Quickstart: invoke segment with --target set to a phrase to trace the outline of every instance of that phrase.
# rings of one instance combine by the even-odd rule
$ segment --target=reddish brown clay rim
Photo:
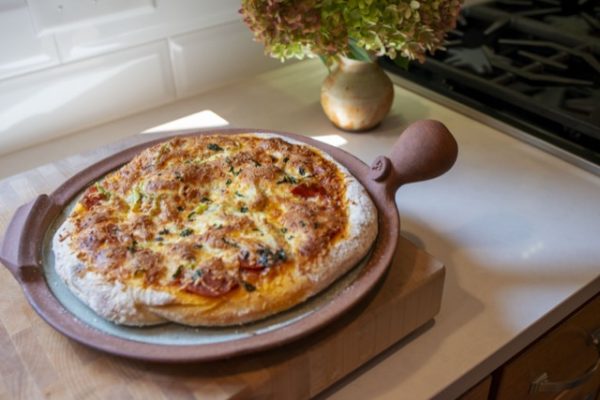
[[[68,180],[48,197],[45,213],[38,223],[26,224],[25,231],[21,230],[19,237],[34,242],[29,252],[38,257],[28,257],[20,245],[18,273],[14,271],[31,305],[42,318],[61,333],[85,345],[117,355],[150,361],[173,362],[208,361],[242,355],[263,350],[284,344],[300,338],[328,324],[362,300],[383,276],[389,265],[397,242],[400,223],[393,195],[396,188],[390,188],[386,181],[379,182],[369,177],[369,169],[362,161],[340,149],[298,134],[250,129],[219,129],[188,134],[184,136],[222,134],[228,135],[251,132],[282,135],[312,145],[326,152],[343,165],[366,187],[378,210],[379,234],[373,246],[371,255],[357,279],[333,301],[298,321],[273,331],[247,338],[217,344],[176,346],[151,344],[128,340],[109,335],[93,328],[80,321],[64,309],[51,292],[44,278],[40,264],[33,265],[25,260],[40,260],[41,243],[52,221],[77,193],[99,177],[128,161],[141,150],[169,138],[165,137],[126,149],[104,159],[83,170]],[[41,213],[33,207],[25,217],[32,213]]]

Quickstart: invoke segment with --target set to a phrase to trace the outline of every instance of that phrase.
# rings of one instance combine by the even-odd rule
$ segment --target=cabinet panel
[[[496,400],[523,398],[534,400],[561,399],[596,400],[600,382],[600,370],[582,384],[573,389],[553,392],[531,392],[531,382],[540,381],[543,374],[547,374],[547,381],[556,382],[572,380],[583,375],[588,370],[595,365],[600,355],[597,348],[598,344],[594,344],[592,338],[594,334],[600,338],[600,296],[596,296],[593,300],[544,336],[521,354],[505,365],[501,373]]]
[[[461,396],[458,400],[486,400],[489,398],[489,394],[492,380],[492,376],[488,376],[485,378]]]

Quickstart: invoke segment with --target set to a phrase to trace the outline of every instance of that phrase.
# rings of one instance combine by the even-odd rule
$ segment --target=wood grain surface
[[[461,396],[460,396],[458,400],[488,400],[490,397],[490,392],[492,381],[492,377],[493,376],[489,375],[481,381]]]
[[[560,382],[574,379],[582,375],[596,363],[600,355],[593,342],[592,335],[600,330],[600,295],[598,295],[583,307],[558,325],[504,366],[501,372],[496,399],[501,400],[523,399],[540,400],[560,399],[564,400],[597,399],[600,394],[600,370],[596,370],[594,374],[574,388],[562,391],[530,393],[530,384],[546,372],[548,380],[552,382]]]
[[[301,399],[315,396],[433,318],[439,310],[444,278],[444,265],[402,238],[399,243],[393,264],[381,283],[364,302],[323,330],[281,348],[250,356],[203,364],[166,365],[123,359],[88,348],[66,338],[47,325],[28,304],[18,284],[5,267],[0,270],[0,399],[198,399],[271,398]],[[42,193],[49,193],[75,172],[117,150],[148,139],[148,136],[136,136],[112,146],[52,163],[0,181],[0,233],[4,230],[17,207]]]

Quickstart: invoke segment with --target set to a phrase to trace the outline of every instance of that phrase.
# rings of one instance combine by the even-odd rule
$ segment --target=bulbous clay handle
[[[458,147],[455,139],[445,126],[440,122],[432,120],[420,120],[410,125],[399,137],[393,146],[389,156],[378,156],[371,166],[369,174],[370,178],[385,184],[387,193],[393,195],[399,187],[407,183],[416,182],[434,178],[441,175],[450,169],[456,161],[458,151]]]
[[[39,196],[34,200],[20,207],[15,213],[7,228],[0,250],[0,260],[10,271],[17,280],[28,280],[36,278],[39,274],[41,248],[45,231],[44,227],[50,219],[54,218],[60,211],[61,207],[54,202],[50,197],[44,194]]]

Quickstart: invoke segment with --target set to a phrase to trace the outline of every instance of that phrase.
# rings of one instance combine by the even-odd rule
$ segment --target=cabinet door
[[[488,376],[473,387],[466,392],[461,396],[460,395],[459,400],[486,400],[489,398],[489,394],[492,380],[491,376]]]
[[[594,366],[598,367],[600,354],[600,296],[596,296],[582,308],[570,317],[565,320],[518,356],[506,364],[501,371],[496,400],[528,399],[535,400],[558,399],[597,400],[600,383],[600,368],[595,369],[595,373],[590,372]],[[567,382],[575,383],[577,380],[577,386],[570,389],[559,389],[565,386]]]

